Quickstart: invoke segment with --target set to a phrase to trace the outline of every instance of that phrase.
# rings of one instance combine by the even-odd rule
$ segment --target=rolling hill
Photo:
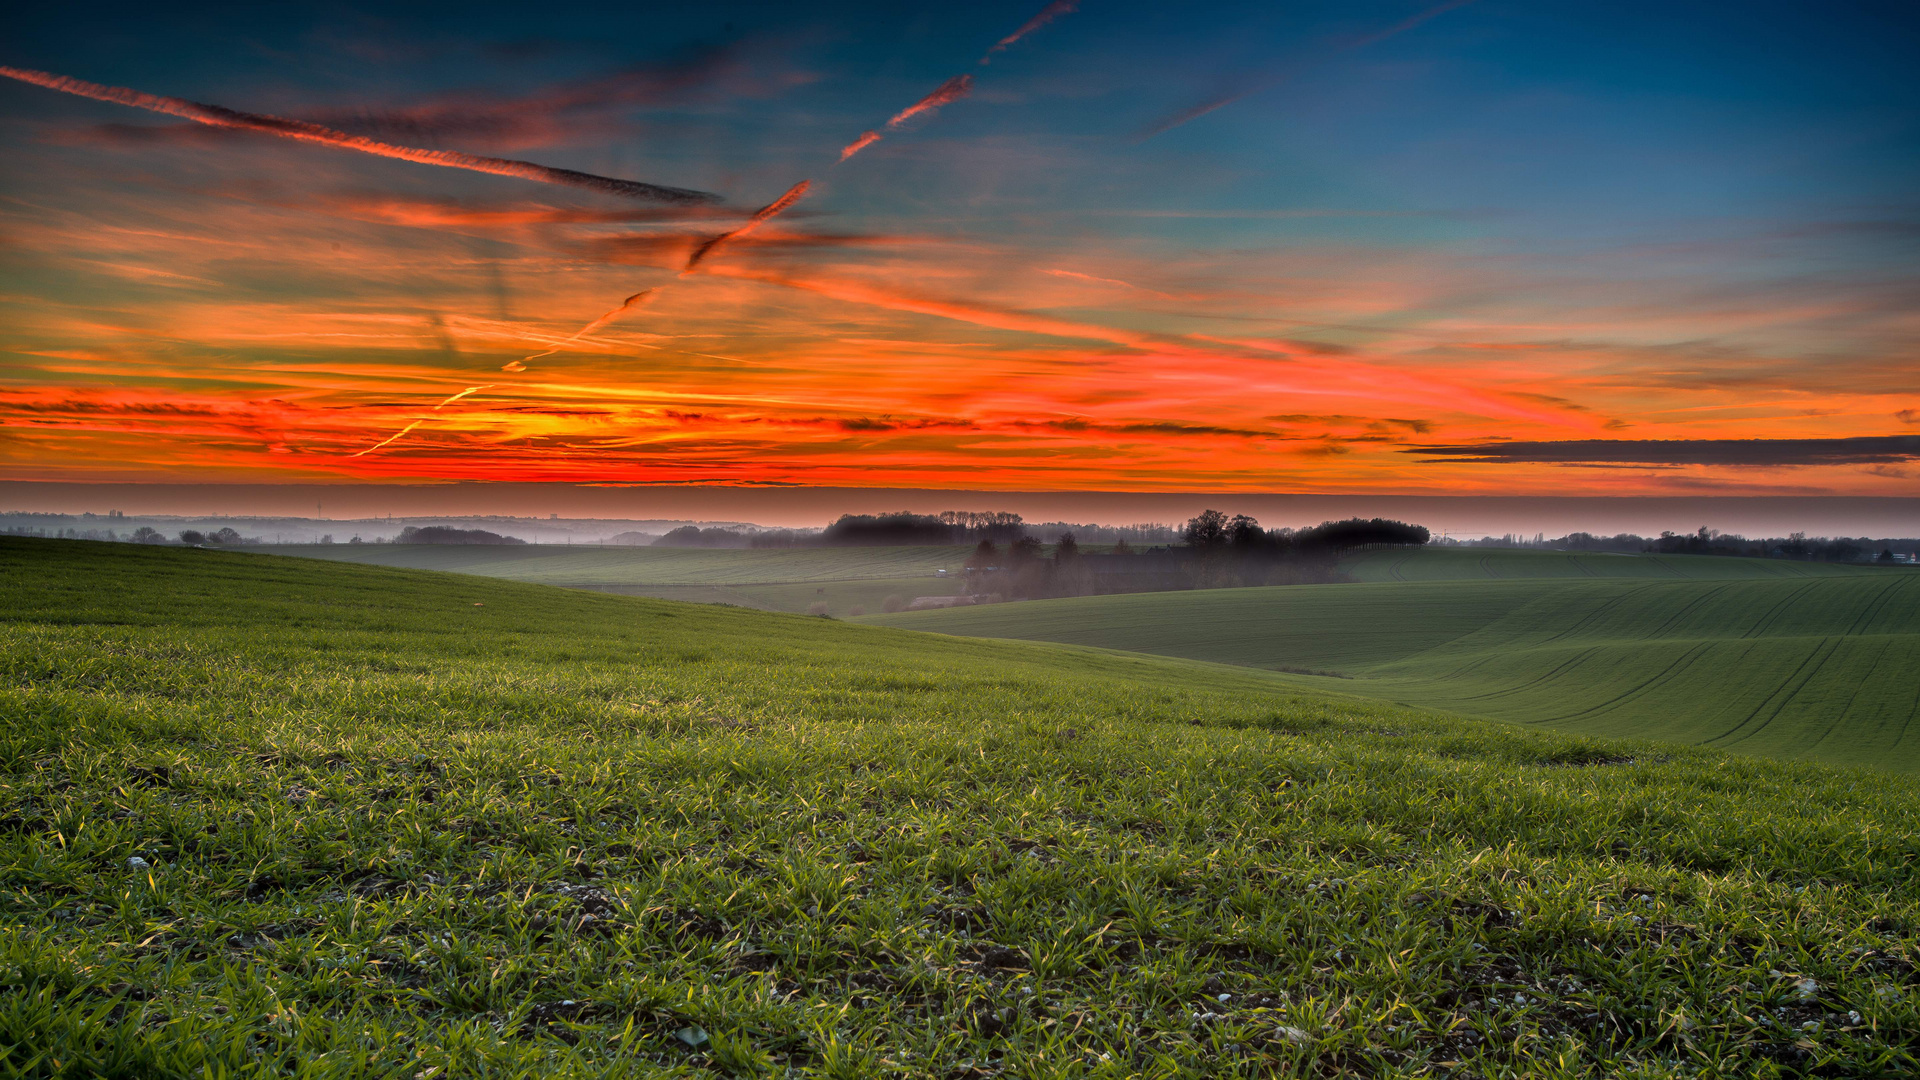
[[[237,553],[0,538],[0,1060],[12,1074],[45,1076],[564,1077],[728,1075],[1133,1077],[1474,1074],[1488,1078],[1909,1073],[1916,1067],[1920,801],[1904,778],[1460,720],[1305,688],[1260,670],[1046,644],[952,638],[786,615],[570,591],[495,579]]]
[[[822,602],[835,617],[860,608],[877,613],[888,596],[951,595],[958,587],[957,577],[944,576],[940,571],[957,571],[970,549],[965,547],[880,547],[729,549],[531,545],[522,546],[346,545],[275,546],[276,554],[404,568],[442,570],[578,589],[801,613]]]
[[[1351,584],[1102,596],[882,616],[883,624],[948,633],[1064,642],[1293,672],[1328,688],[1410,704],[1594,735],[1642,737],[1718,746],[1737,751],[1920,771],[1920,573],[1713,558],[1563,557],[1554,553],[1380,552],[1356,562],[1354,576],[1411,578]]]

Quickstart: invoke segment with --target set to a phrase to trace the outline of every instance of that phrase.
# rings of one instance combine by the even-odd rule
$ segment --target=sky
[[[983,490],[1677,496],[1920,495],[1920,14],[1909,4],[1390,2],[1183,5],[1025,0],[974,4],[512,6],[37,6],[0,15],[0,479],[73,483],[278,484],[483,482]]]

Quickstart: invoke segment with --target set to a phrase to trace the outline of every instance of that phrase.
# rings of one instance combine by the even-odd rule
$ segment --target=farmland
[[[1717,746],[1749,753],[1920,771],[1920,573],[1736,559],[1557,556],[1553,553],[1433,551],[1367,558],[1349,571],[1363,578],[1395,570],[1410,581],[1089,597],[882,617],[887,624],[949,633],[1057,641],[1266,668],[1353,694],[1593,735],[1641,737]]]
[[[1242,1075],[1708,1076],[1905,1074],[1916,1068],[1920,803],[1900,777],[1459,719],[1327,692],[1266,671],[1047,644],[942,637],[779,614],[554,589],[512,581],[246,554],[0,539],[0,801],[0,1062],[31,1075],[565,1076],[688,1075],[1163,1077]]]
[[[1627,554],[1598,552],[1547,551],[1524,549],[1420,547],[1368,551],[1348,557],[1339,565],[1350,577],[1363,582],[1459,580],[1529,580],[1545,578],[1629,578],[1653,580],[1796,579],[1874,574],[1874,568],[1812,562],[1692,555]]]
[[[856,606],[877,613],[887,596],[952,595],[959,581],[939,571],[957,572],[969,549],[962,547],[861,547],[754,549],[698,549],[655,547],[541,546],[451,546],[376,544],[334,545],[284,546],[273,550],[282,554],[386,566],[450,571],[572,588],[803,613],[818,602],[826,604],[831,615],[848,615]]]

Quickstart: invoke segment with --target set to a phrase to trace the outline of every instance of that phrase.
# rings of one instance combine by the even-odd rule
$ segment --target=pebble
[[[150,864],[144,859],[138,856],[128,858],[127,864],[130,869],[137,870],[141,870],[149,868]]]

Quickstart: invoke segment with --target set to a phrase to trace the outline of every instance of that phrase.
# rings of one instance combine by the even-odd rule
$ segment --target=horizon
[[[131,518],[207,521],[223,519],[329,523],[513,520],[545,525],[557,532],[573,523],[743,525],[772,529],[821,528],[843,514],[938,513],[950,510],[1014,512],[1031,524],[1178,525],[1206,508],[1251,515],[1270,528],[1298,528],[1351,517],[1387,517],[1427,526],[1437,536],[1469,537],[1632,533],[1647,536],[1705,528],[1752,537],[1791,535],[1901,537],[1920,535],[1920,497],[1669,497],[1320,495],[1213,492],[1003,492],[952,490],[698,487],[645,489],[533,484],[453,484],[434,487],[395,486],[91,485],[0,482],[0,518],[37,514],[106,517],[115,510]]]
[[[0,474],[15,482],[251,485],[549,483],[1084,493],[1145,491],[1356,498],[1434,496],[1912,496],[1920,493],[1920,397],[1912,386],[1920,89],[1910,64],[1920,22],[1904,9],[1630,4],[1591,10],[1463,0],[1168,9],[1141,3],[1021,2],[963,8],[854,4],[603,13],[471,5],[456,26],[424,7],[369,14],[318,4],[223,12],[112,5],[84,19],[58,8],[12,11],[0,63],[5,362],[0,371]]]

